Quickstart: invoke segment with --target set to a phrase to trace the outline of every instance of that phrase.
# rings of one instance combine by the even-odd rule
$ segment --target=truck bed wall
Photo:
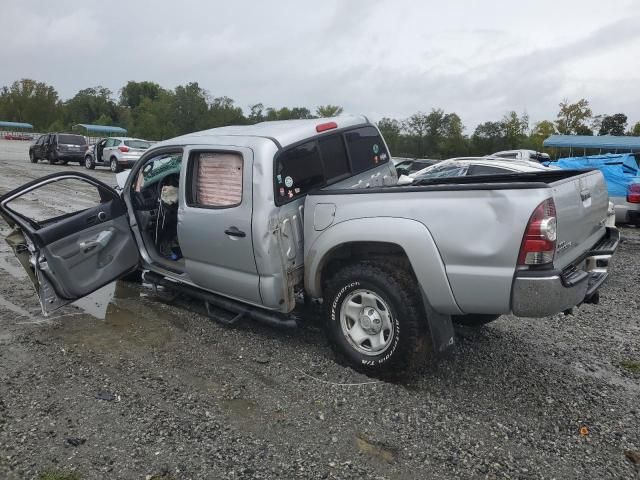
[[[433,307],[443,313],[506,313],[510,311],[510,295],[515,267],[524,229],[532,212],[539,203],[550,195],[546,187],[510,190],[438,190],[395,192],[391,189],[385,194],[351,194],[320,195],[307,198],[307,214],[314,211],[316,204],[330,202],[336,205],[335,219],[331,227],[321,232],[315,231],[311,214],[305,226],[305,264],[310,271],[314,269],[306,259],[312,256],[321,257],[326,249],[321,239],[333,229],[340,228],[341,223],[359,219],[361,241],[378,241],[389,236],[404,249],[409,242],[405,240],[409,232],[406,222],[419,222],[428,234],[419,237],[425,253],[419,251],[410,259],[416,276],[431,279],[424,286],[424,293]],[[399,219],[394,230],[389,233],[385,225],[388,218]],[[440,290],[434,288],[435,283],[445,287],[451,292],[444,296]],[[317,284],[310,278],[307,287],[317,293]],[[427,256],[427,251],[437,251],[440,261]]]

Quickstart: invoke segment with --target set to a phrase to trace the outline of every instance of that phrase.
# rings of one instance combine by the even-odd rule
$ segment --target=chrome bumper
[[[620,236],[618,230],[614,228],[608,228],[607,233],[593,249],[576,265],[561,271],[525,271],[517,272],[514,281],[511,301],[513,314],[522,317],[545,317],[566,311],[595,297],[600,286],[607,280],[609,262],[618,246]]]

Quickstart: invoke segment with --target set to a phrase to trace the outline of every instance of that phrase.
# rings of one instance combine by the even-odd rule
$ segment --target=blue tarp
[[[632,183],[640,183],[640,169],[636,160],[633,154],[604,154],[591,156],[562,158],[557,161],[551,162],[544,162],[547,166],[551,165],[564,169],[597,169],[601,171],[607,184],[609,197],[626,197],[628,185]]]

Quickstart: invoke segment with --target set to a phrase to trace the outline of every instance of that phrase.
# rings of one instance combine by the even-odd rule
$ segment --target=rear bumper
[[[616,224],[638,223],[640,220],[640,204],[630,203],[626,201],[626,198],[622,197],[614,197],[610,199],[614,202],[615,208]]]
[[[561,271],[556,270],[542,271],[522,271],[517,273],[514,279],[511,302],[514,315],[522,317],[544,317],[563,312],[590,300],[607,278],[609,261],[618,247],[620,235],[616,228],[608,228],[606,234],[580,262]]]

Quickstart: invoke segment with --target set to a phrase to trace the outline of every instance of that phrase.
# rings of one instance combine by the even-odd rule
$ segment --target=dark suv
[[[35,163],[39,160],[48,160],[50,164],[60,163],[65,164],[71,161],[76,161],[81,164],[83,162],[85,153],[88,147],[85,137],[81,135],[71,134],[51,133],[40,136],[34,144],[29,147],[29,156],[31,163]]]

